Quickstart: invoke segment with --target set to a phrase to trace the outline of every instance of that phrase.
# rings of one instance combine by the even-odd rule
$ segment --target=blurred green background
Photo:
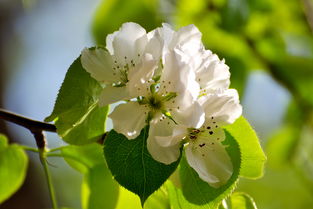
[[[195,24],[203,34],[203,41],[207,48],[226,60],[226,64],[230,65],[232,87],[238,89],[244,109],[244,114],[255,128],[268,158],[264,178],[257,180],[241,180],[237,190],[246,192],[254,198],[259,209],[305,209],[312,208],[313,202],[313,25],[313,0],[173,0],[69,0],[65,1],[31,0],[0,0],[0,86],[1,106],[13,111],[41,120],[50,113],[59,87],[68,67],[84,47],[105,43],[106,35],[118,29],[122,23],[131,21],[139,23],[149,31],[165,22],[170,23],[175,29],[190,24]],[[0,208],[20,208],[16,202],[20,202],[23,208],[47,208],[47,197],[45,185],[41,181],[42,177],[38,167],[38,159],[34,156],[26,183],[21,191],[10,200],[3,204]],[[79,208],[80,187],[81,177],[60,161],[52,161],[58,166],[54,170],[54,177],[60,202],[74,207]],[[13,125],[0,123],[0,131],[5,133],[13,139],[33,146],[32,136],[24,130]],[[59,146],[63,144],[53,134],[48,136],[51,146]]]

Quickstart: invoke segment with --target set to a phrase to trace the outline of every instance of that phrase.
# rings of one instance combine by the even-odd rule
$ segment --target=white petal
[[[157,29],[152,31],[147,34],[148,40],[148,42],[146,46],[145,51],[144,53],[148,53],[152,55],[155,60],[159,60],[161,59],[163,46],[164,41],[160,36],[160,35],[157,31]]]
[[[118,105],[114,110],[109,116],[112,119],[113,123],[113,129],[118,132],[124,134],[128,139],[132,139],[136,138],[144,127],[146,123],[147,114],[148,110],[143,105],[139,105],[138,102],[129,102],[127,103]]]
[[[160,146],[165,147],[169,147],[181,142],[186,136],[188,132],[187,128],[189,127],[182,125],[177,125],[172,128],[172,132],[171,135],[163,136],[162,137],[160,133],[159,136],[155,136],[156,141]]]
[[[135,23],[130,22],[128,23],[124,23],[119,30],[115,35],[113,41],[113,46],[114,54],[118,59],[120,64],[124,62],[122,61],[126,58],[125,57],[129,60],[134,59],[138,57],[138,54],[142,54],[145,48],[145,45],[147,41],[146,32],[144,28],[143,28],[139,25]]]
[[[129,99],[129,96],[126,87],[120,87],[106,86],[102,91],[99,100],[99,104],[100,106],[104,106],[110,104],[123,100]]]
[[[128,78],[129,80],[127,84],[128,91],[130,92],[130,95],[134,98],[138,96],[146,96],[149,94],[150,90],[150,83],[147,81],[151,80],[154,74],[154,70],[158,67],[158,63],[157,61],[153,59],[152,55],[148,54],[145,54],[142,59],[141,63],[135,68],[131,68],[128,74]]]
[[[200,128],[204,122],[205,120],[205,115],[202,106],[197,102],[199,101],[194,101],[192,95],[188,92],[186,90],[185,94],[178,95],[177,97],[173,99],[174,103],[173,105],[172,100],[168,101],[168,106],[172,107],[170,113],[171,111],[172,116],[177,123],[180,124],[187,126],[189,128]]]
[[[206,182],[213,187],[217,188],[223,185],[228,181],[231,176],[233,172],[233,168],[231,160],[226,150],[225,151],[225,146],[221,144],[222,143],[215,138],[218,136],[220,138],[226,136],[222,134],[212,136],[211,135],[203,137],[199,136],[199,138],[194,141],[191,141],[187,146],[185,150],[186,152],[186,157],[189,164],[198,174],[201,179]]]
[[[239,102],[238,92],[234,89],[227,89],[229,90],[221,91],[217,91],[214,95],[213,93],[209,94],[200,98],[199,101],[203,108],[205,112],[206,118],[206,120],[211,120],[211,116],[215,118],[213,119],[221,125],[224,125],[233,123],[242,113],[242,107]]]
[[[184,93],[188,91],[192,94],[194,98],[197,98],[199,94],[200,88],[199,84],[195,81],[195,73],[189,64],[183,61],[183,56],[175,50],[173,50],[166,55],[164,62],[164,66],[163,73],[161,79],[160,93],[172,92],[176,92],[178,94]]]
[[[224,60],[219,60],[218,56],[207,51],[204,51],[202,55],[202,61],[201,65],[196,69],[196,74],[197,80],[200,84],[201,88],[205,89],[208,91],[219,89],[226,89],[229,87],[230,83],[230,76],[229,67],[225,64]]]
[[[202,35],[201,33],[195,25],[191,24],[191,25],[186,26],[179,29],[174,36],[173,39],[172,44],[171,42],[172,47],[169,48],[173,48],[178,45],[192,44],[196,44],[194,43],[200,44]]]
[[[107,35],[106,40],[106,47],[107,49],[110,53],[112,55],[114,54],[113,43],[113,41],[115,37],[119,32],[120,31],[115,31],[114,33]]]
[[[169,24],[164,23],[163,22],[162,27],[156,29],[156,32],[161,39],[164,44],[165,48],[165,52],[167,51],[169,46],[172,41],[174,34],[176,33]]]
[[[157,161],[166,164],[170,164],[174,162],[179,158],[180,154],[180,142],[186,134],[178,130],[173,136],[173,127],[176,125],[168,119],[165,119],[162,121],[155,120],[150,122],[149,135],[147,141],[147,148],[152,157]]]
[[[117,80],[115,76],[113,74],[113,67],[112,58],[110,54],[105,50],[101,48],[90,49],[86,48],[82,51],[81,58],[82,65],[86,71],[90,73],[93,78],[101,82],[108,83],[112,83],[116,81]]]

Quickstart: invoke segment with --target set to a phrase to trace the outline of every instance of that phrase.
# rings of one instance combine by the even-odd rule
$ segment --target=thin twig
[[[46,160],[46,157],[44,157],[42,163],[44,170],[45,175],[47,182],[49,190],[50,198],[52,203],[53,209],[58,209],[57,201],[56,198],[53,185],[51,176],[49,171],[48,164]]]
[[[55,125],[47,123],[34,120],[8,111],[0,108],[0,119],[2,119],[19,125],[24,127],[28,129],[32,132],[43,131],[56,132],[56,128]]]
[[[304,9],[304,13],[307,21],[312,33],[313,33],[313,2],[309,0],[302,0],[302,2]]]
[[[40,160],[43,166],[45,175],[47,182],[50,196],[53,208],[53,209],[57,209],[58,208],[55,194],[50,173],[48,168],[48,164],[46,160],[46,140],[45,136],[43,132],[44,131],[56,132],[56,127],[52,124],[42,122],[30,119],[25,117],[8,111],[0,108],[0,119],[2,119],[17,124],[26,128],[32,133],[36,141],[36,142],[38,149],[30,148],[27,147],[27,151],[28,150],[34,151],[39,153]]]

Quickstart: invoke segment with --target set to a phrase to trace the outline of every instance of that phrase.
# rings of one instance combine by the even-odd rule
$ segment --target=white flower
[[[181,58],[181,62],[188,63],[190,68],[194,71],[193,78],[198,82],[201,91],[192,93],[198,97],[194,103],[200,105],[205,115],[205,120],[200,127],[196,127],[183,121],[181,123],[168,126],[166,122],[162,122],[151,125],[151,135],[148,139],[148,150],[154,159],[168,165],[178,159],[180,150],[181,142],[185,143],[186,158],[191,167],[198,173],[200,178],[205,181],[213,187],[218,187],[226,183],[231,176],[233,172],[232,162],[225,149],[225,146],[221,143],[225,138],[225,134],[221,126],[232,123],[242,114],[242,108],[240,104],[237,91],[229,88],[230,80],[229,67],[214,54],[209,50],[205,50],[201,41],[201,34],[195,26],[191,25],[182,28],[176,32],[171,29],[167,24],[157,30],[158,36],[164,40],[163,58],[170,51],[175,51]],[[193,117],[193,109],[188,112],[191,120]],[[198,107],[194,112],[201,112]]]
[[[113,122],[114,130],[125,135],[129,139],[135,139],[146,125],[150,126],[147,141],[147,148],[153,158],[158,161],[167,164],[175,162],[180,156],[180,149],[183,143],[187,160],[191,167],[198,173],[200,178],[213,187],[218,187],[226,183],[234,172],[231,160],[222,142],[226,138],[222,126],[233,123],[242,113],[242,108],[240,104],[237,91],[229,88],[230,80],[229,67],[214,54],[210,50],[206,50],[202,44],[200,31],[193,25],[186,26],[177,31],[172,30],[170,26],[164,23],[162,27],[148,33],[141,27],[134,23],[124,23],[120,30],[111,34],[107,38],[107,51],[101,48],[85,49],[82,54],[81,60],[84,68],[97,80],[102,84],[104,88],[99,103],[104,105],[127,99],[126,103],[117,106],[109,116]]]
[[[139,25],[135,23],[125,23],[119,30],[107,36],[106,43],[106,47],[108,51],[100,47],[88,49],[84,49],[81,56],[81,61],[83,66],[91,75],[91,76],[102,84],[104,88],[99,99],[100,106],[102,106],[122,100],[130,99],[134,97],[129,91],[132,87],[128,87],[128,83],[133,80],[141,80],[145,81],[151,79],[156,68],[157,68],[160,57],[161,44],[157,40],[153,38],[152,34],[147,34],[145,30]]]
[[[225,134],[222,128],[222,126],[233,123],[242,113],[242,108],[240,104],[237,91],[233,89],[229,89],[224,91],[220,91],[208,94],[200,98],[200,103],[204,110],[205,114],[205,123],[198,129],[189,129],[189,136],[188,134],[189,143],[186,147],[186,158],[191,167],[198,173],[200,178],[214,187],[218,187],[226,183],[233,173],[233,168],[231,160],[226,151],[225,146],[221,143],[225,138]]]
[[[118,132],[123,134],[129,139],[134,139],[139,135],[142,128],[150,121],[150,125],[148,141],[148,150],[154,143],[154,135],[163,132],[172,131],[172,128],[177,124],[187,124],[194,127],[199,127],[203,124],[204,118],[204,114],[200,105],[196,100],[197,96],[193,93],[200,91],[199,85],[195,80],[195,75],[188,64],[181,62],[181,56],[174,50],[169,52],[163,61],[163,66],[162,73],[158,79],[132,83],[133,87],[132,94],[139,95],[136,101],[133,101],[117,106],[113,112],[109,116],[113,121],[114,129]],[[179,157],[169,151],[168,155],[175,155],[171,157],[165,157],[164,159],[167,163],[174,162]]]
[[[229,88],[229,90],[221,91],[205,95],[198,100],[205,113],[205,122],[199,127],[193,127],[189,125],[180,124],[170,128],[160,122],[159,128],[154,135],[153,145],[148,149],[153,158],[163,163],[168,164],[170,163],[167,157],[171,156],[169,153],[178,158],[180,146],[183,140],[185,146],[186,158],[191,167],[198,173],[200,178],[205,181],[213,187],[218,187],[226,183],[231,176],[233,171],[232,162],[225,149],[225,146],[221,143],[225,140],[225,135],[222,126],[233,123],[242,113],[242,108],[239,102],[237,91]]]
[[[154,32],[156,33],[155,37],[161,39],[160,42],[164,42],[163,52],[165,55],[167,51],[175,49],[177,53],[181,54],[184,62],[189,63],[194,70],[196,74],[196,79],[199,83],[201,90],[200,94],[210,91],[218,89],[228,89],[230,82],[230,76],[229,67],[225,64],[224,60],[220,60],[217,55],[212,53],[210,50],[206,50],[201,40],[202,35],[196,26],[190,25],[183,27],[176,32],[167,24],[163,24],[163,27],[159,28]]]

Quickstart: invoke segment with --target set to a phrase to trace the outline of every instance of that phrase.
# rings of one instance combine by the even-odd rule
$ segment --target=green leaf
[[[146,201],[144,207],[144,209],[171,209],[167,193],[165,186],[162,186],[162,187],[152,194]],[[116,209],[126,209],[124,208],[138,209],[142,208],[141,205],[140,201],[137,196],[133,193],[120,186],[119,191],[119,197]]]
[[[88,145],[80,146],[71,145],[67,146],[61,148],[61,154],[69,165],[76,170],[84,174],[83,182],[82,187],[82,203],[83,209],[93,209],[102,208],[111,209],[115,208],[117,203],[119,191],[119,185],[114,181],[110,172],[106,165],[103,153],[103,146],[97,143],[93,143]]]
[[[248,194],[240,192],[235,192],[230,198],[230,208],[233,209],[257,209],[256,205],[252,197],[251,198]]]
[[[135,22],[139,24],[147,30],[152,30],[160,26],[163,21],[160,19],[160,15],[157,14],[158,10],[158,0],[134,0],[130,1],[118,0],[103,0],[96,12],[93,24],[93,34],[98,44],[105,44],[105,38],[108,34],[118,30],[121,25],[126,22]]]
[[[263,176],[263,172],[264,166],[266,159],[266,157],[262,149],[257,136],[255,132],[248,122],[244,117],[240,117],[234,124],[226,126],[225,128],[235,139],[238,143],[240,148],[241,156],[242,164],[241,162],[240,176],[253,179],[259,178]]]
[[[72,145],[66,146],[61,148],[61,153],[67,163],[73,168],[78,171],[82,173],[86,173],[91,168],[97,165],[106,163],[104,158],[102,149],[103,149],[101,145],[97,143],[93,143],[88,145],[80,146]]]
[[[163,184],[166,180],[175,170],[179,162],[179,160],[169,165],[163,164],[154,160],[151,156],[147,149],[146,141],[147,141],[149,126],[146,126],[141,132],[141,134],[135,139],[129,140],[123,135],[118,133],[113,130],[109,132],[104,144],[104,152],[108,166],[116,180],[125,188],[135,193],[140,197],[142,205],[143,205],[146,199]]]
[[[236,185],[237,179],[239,178],[240,164],[241,164],[239,147],[235,139],[226,131],[226,139],[222,143],[227,146],[226,150],[230,157],[233,165],[233,173],[231,177],[226,184],[218,188],[211,187],[208,183],[200,179],[198,173],[194,169],[190,167],[185,157],[182,158],[180,165],[180,179],[182,187],[182,191],[184,196],[183,200],[180,204],[183,204],[184,208],[195,207],[196,209],[199,205],[204,206],[207,208],[216,208],[224,198],[228,196],[234,189]]]
[[[45,119],[46,122],[54,121],[57,128],[57,132],[63,140],[71,144],[81,145],[93,142],[101,138],[105,131],[105,126],[106,116],[108,112],[108,107],[98,107],[98,100],[102,88],[99,83],[90,76],[83,68],[79,56],[70,67],[66,75],[58,95],[52,114]]]
[[[109,209],[113,209],[116,207],[118,198],[119,191],[119,187],[116,181],[114,181],[110,172],[104,164],[100,164],[91,168],[90,168],[84,177],[82,188],[82,201],[83,209],[97,209],[102,208]]]
[[[0,147],[1,145],[0,154],[0,182],[1,180],[0,187],[0,204],[7,199],[12,195],[20,188],[23,183],[25,179],[27,168],[28,162],[28,158],[23,149],[16,145],[7,146],[6,139],[2,134],[0,137]]]
[[[5,148],[6,146],[7,148],[8,142],[8,141],[5,135],[1,134],[0,135],[0,150]]]
[[[284,125],[279,129],[270,137],[266,146],[266,149],[268,154],[268,158],[271,159],[268,163],[268,166],[279,168],[289,166],[291,161],[294,160],[296,154],[297,156],[297,149],[301,150],[302,154],[303,153],[303,149],[299,149],[299,144],[297,147],[297,143],[299,143],[300,134],[302,129],[298,127],[295,127],[295,125]]]
[[[155,192],[150,196],[149,197],[146,202],[144,206],[144,209],[161,209],[159,208],[166,209],[171,209],[170,202],[169,202],[167,190],[165,186],[163,185],[162,187]]]
[[[196,205],[188,202],[185,198],[183,194],[181,189],[175,187],[173,183],[171,181],[167,181],[165,184],[167,188],[171,206],[172,209],[187,209],[185,208],[192,209],[211,209],[206,205]]]

